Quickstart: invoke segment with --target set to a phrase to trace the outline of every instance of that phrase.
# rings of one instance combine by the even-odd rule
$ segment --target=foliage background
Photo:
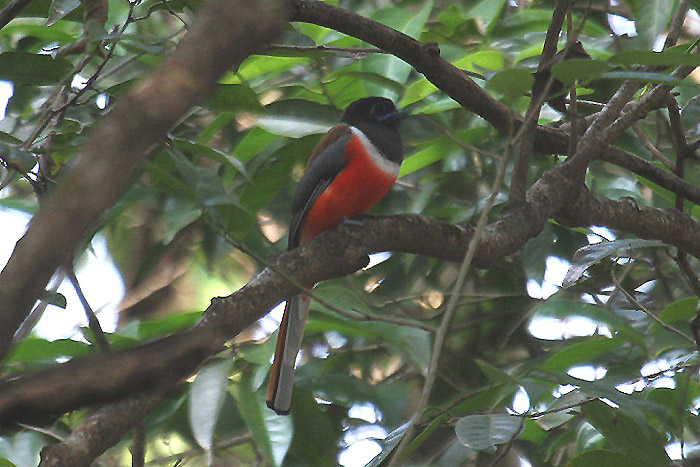
[[[691,270],[699,265],[672,245],[637,238],[624,230],[570,228],[552,220],[518,252],[467,274],[444,345],[428,409],[419,415],[418,436],[406,447],[413,465],[630,465],[661,465],[698,454],[698,359],[690,325],[697,303]],[[368,52],[362,41],[311,23],[291,23],[281,38],[221,78],[216,92],[171,130],[128,192],[104,216],[92,235],[105,239],[126,288],[117,331],[105,335],[116,350],[180,330],[194,323],[211,296],[234,292],[267,265],[262,259],[285,251],[289,201],[311,148],[351,101],[366,95],[386,95],[413,114],[401,130],[407,156],[398,183],[371,213],[413,213],[452,223],[474,224],[490,195],[500,161],[512,150],[510,139],[442,93],[406,63],[389,54]],[[296,382],[292,417],[277,417],[264,407],[263,388],[276,335],[268,317],[236,339],[236,343],[171,392],[142,425],[100,458],[101,465],[127,465],[134,445],[145,439],[145,460],[154,465],[205,465],[320,465],[347,464],[378,463],[394,449],[416,407],[431,359],[432,343],[457,277],[459,264],[418,255],[399,253],[380,256],[384,261],[348,277],[322,282],[314,294],[341,310],[369,313],[377,317],[360,323],[314,302]],[[188,29],[199,3],[189,0],[97,3],[97,14],[72,0],[34,1],[0,31],[0,79],[12,82],[13,92],[0,127],[1,207],[35,213],[45,192],[68,171],[90,131],[140,76],[157,66]],[[528,95],[554,7],[553,2],[350,1],[338,4],[422,41],[439,43],[441,56],[460,68],[484,75],[477,83],[521,116],[528,110]],[[679,2],[631,0],[614,5],[597,1],[572,3],[571,31],[582,24],[578,38],[594,61],[566,63],[556,72],[579,80],[579,98],[605,103],[625,77],[649,83],[668,82],[670,69],[640,70],[637,65],[654,65],[646,51],[659,49]],[[94,331],[84,327],[81,335],[51,341],[31,335],[15,346],[3,365],[4,377],[40,370],[67,359],[98,353]],[[621,167],[597,160],[587,170],[585,183],[593,195],[615,199],[628,197],[640,205],[663,208],[678,206],[675,194]],[[36,465],[41,448],[55,443],[86,419],[88,408],[42,422],[41,428],[13,425],[2,432],[0,454],[16,465]],[[663,167],[650,148],[678,162],[668,109],[654,111],[615,140],[615,145]],[[687,144],[696,147],[700,125],[696,80],[691,76],[674,89]],[[562,160],[560,155],[533,155],[527,176],[530,184]],[[539,287],[555,267],[570,269],[565,286],[551,296]],[[495,219],[506,207],[512,169],[509,165],[490,219]],[[617,35],[611,29],[611,15],[633,21],[637,34]],[[691,43],[697,35],[697,12],[692,10],[680,43]],[[697,159],[688,159],[683,176],[693,185],[700,184]],[[567,117],[545,105],[538,123],[547,124]],[[51,306],[65,306],[65,297],[53,292],[44,299]],[[695,219],[698,205],[681,201],[681,206]],[[91,80],[86,88],[73,84],[75,74]],[[383,321],[382,316],[400,317],[413,326]],[[91,254],[89,241],[75,259]]]

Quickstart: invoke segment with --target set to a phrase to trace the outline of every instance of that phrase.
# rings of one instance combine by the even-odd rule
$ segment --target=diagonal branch
[[[511,118],[507,107],[490,96],[459,69],[440,57],[438,48],[434,45],[424,44],[398,31],[352,12],[324,2],[309,0],[289,0],[292,12],[289,20],[307,22],[334,29],[345,34],[362,40],[394,55],[411,65],[444,93],[460,104],[463,108],[480,116],[488,122],[503,135],[509,135]],[[700,205],[700,189],[680,179],[673,174],[654,165],[630,153],[614,147],[599,147],[599,159],[623,167],[648,179],[674,192],[681,192],[688,200]],[[536,151],[543,154],[568,154],[569,132],[546,126],[537,126],[534,145]],[[516,127],[522,123],[522,119],[515,119]]]
[[[6,353],[14,333],[40,295],[54,271],[67,261],[105,211],[111,208],[132,183],[150,149],[164,140],[166,133],[191,107],[205,98],[214,87],[219,76],[252,53],[259,45],[269,40],[282,28],[284,11],[277,2],[267,1],[248,2],[244,1],[210,0],[202,10],[195,25],[179,45],[175,53],[166,59],[158,69],[134,87],[104,119],[83,147],[74,169],[49,196],[31,222],[25,235],[18,243],[8,263],[0,275],[0,357]]]

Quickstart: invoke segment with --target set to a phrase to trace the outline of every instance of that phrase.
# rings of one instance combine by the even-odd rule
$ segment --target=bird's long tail
[[[310,304],[310,298],[303,295],[296,295],[287,300],[281,324],[268,384],[267,393],[267,406],[279,414],[288,414],[290,410],[296,357],[300,348]]]

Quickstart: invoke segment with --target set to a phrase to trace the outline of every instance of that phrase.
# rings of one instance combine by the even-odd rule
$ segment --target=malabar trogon
[[[289,230],[288,249],[293,249],[309,241],[321,233],[339,226],[343,221],[365,213],[387,193],[396,180],[403,157],[403,151],[398,129],[400,122],[407,114],[402,110],[396,108],[391,100],[380,97],[367,97],[355,101],[347,106],[339,123],[329,130],[314,148],[305,172],[300,181],[293,196],[291,209],[293,214]],[[287,300],[278,338],[267,391],[267,405],[279,414],[288,414],[290,409],[295,362],[299,350],[308,313],[310,299],[306,296],[296,295]]]

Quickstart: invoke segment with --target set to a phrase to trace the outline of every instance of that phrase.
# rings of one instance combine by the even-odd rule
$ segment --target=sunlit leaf
[[[624,342],[618,339],[603,337],[591,337],[584,341],[569,345],[558,351],[549,357],[544,365],[545,369],[564,371],[579,364],[592,363],[599,357],[606,355],[623,344]]]
[[[479,28],[483,34],[488,34],[493,28],[507,0],[480,0],[479,2],[469,9],[467,15],[476,19]]]
[[[690,298],[683,298],[670,303],[659,312],[657,313],[657,317],[662,321],[668,324],[679,322],[688,323],[696,314],[698,302],[698,297],[692,297]],[[652,326],[655,331],[662,327],[655,321]]]
[[[518,433],[522,429],[523,423],[522,418],[514,416],[494,414],[495,415],[472,415],[461,418],[457,423],[455,429],[458,439],[463,445],[476,450],[494,451],[498,445],[504,444],[510,442]]]
[[[194,382],[190,387],[189,402],[189,419],[193,435],[199,445],[211,456],[214,440],[214,433],[228,384],[228,376],[232,366],[232,360],[226,359],[212,362],[202,367],[198,372]]]
[[[419,11],[415,13],[411,12],[404,8],[392,8],[378,11],[373,19],[396,29],[414,38],[420,38],[420,35],[433,7],[433,1],[429,0],[423,3]],[[399,58],[389,54],[377,54],[362,61],[362,69],[368,71],[382,75],[398,83],[405,83],[411,70],[411,66]],[[375,95],[387,97],[395,100],[399,97],[397,93],[385,87],[367,82],[366,87],[368,95]]]
[[[247,427],[254,439],[258,448],[269,462],[274,465],[280,465],[291,443],[291,421],[289,417],[277,415],[265,406],[263,399],[253,392],[244,378],[242,381],[232,386],[231,391],[236,401],[239,410],[245,421]]]
[[[38,338],[26,338],[16,343],[12,348],[6,360],[8,362],[33,362],[45,360],[53,360],[64,357],[86,356],[90,352],[89,345],[69,339],[58,339],[51,341]]]
[[[388,457],[401,440],[408,428],[409,424],[407,423],[400,426],[392,431],[381,441],[382,447],[381,453],[376,456],[368,466],[371,467],[378,467],[382,462],[382,461]]]
[[[312,134],[324,133],[331,127],[336,124],[339,118],[339,112],[331,107],[308,101],[296,100],[285,100],[266,105],[264,113],[258,116],[258,125],[267,131],[276,135],[294,137],[296,138]]]
[[[63,18],[71,12],[79,7],[81,3],[79,0],[52,0],[47,22],[46,21],[46,26],[51,26],[59,20]]]
[[[583,278],[584,274],[588,268],[606,258],[611,256],[616,257],[623,257],[627,256],[637,249],[646,248],[654,248],[664,246],[663,242],[657,241],[638,239],[623,239],[606,242],[602,242],[585,246],[578,250],[572,259],[571,266],[564,279],[563,284],[564,288],[570,287]]]

